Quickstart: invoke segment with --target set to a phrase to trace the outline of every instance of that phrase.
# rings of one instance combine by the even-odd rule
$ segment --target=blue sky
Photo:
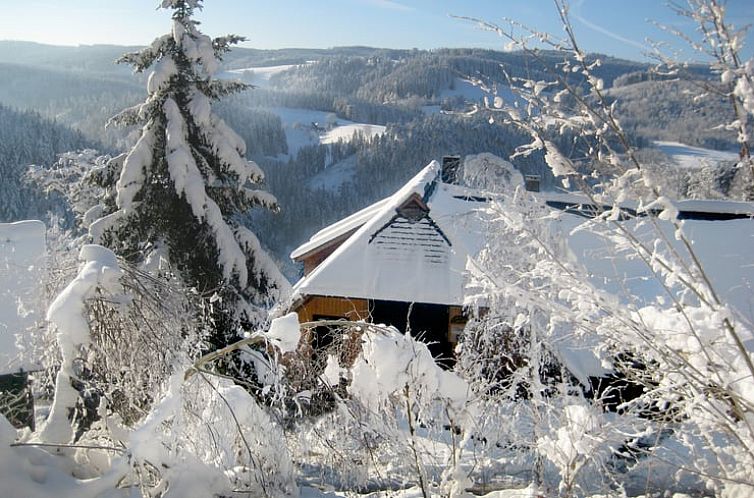
[[[197,17],[203,24],[203,30],[210,35],[237,33],[250,39],[243,45],[256,48],[319,47],[362,45],[395,48],[475,47],[502,48],[504,42],[494,34],[482,31],[473,24],[452,18],[451,14],[498,22],[511,18],[538,29],[557,34],[562,32],[557,20],[557,15],[551,0],[205,0],[205,8]],[[69,45],[101,43],[143,45],[167,30],[169,14],[156,9],[157,0],[0,0],[0,39],[26,40]],[[577,34],[585,49],[632,59],[641,59],[645,39],[664,40],[672,39],[651,24],[650,20],[688,30],[691,24],[675,15],[662,0],[571,0],[572,16]],[[754,6],[752,0],[727,0],[729,20],[740,26],[754,23]],[[751,55],[754,47],[754,32],[747,39],[747,55]]]

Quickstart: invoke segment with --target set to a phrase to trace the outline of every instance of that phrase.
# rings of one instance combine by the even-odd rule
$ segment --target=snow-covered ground
[[[442,91],[437,99],[441,102],[446,99],[459,98],[468,103],[477,103],[481,102],[487,97],[492,104],[496,96],[502,98],[506,104],[511,104],[516,101],[521,101],[511,90],[508,86],[501,85],[496,88],[494,93],[490,93],[486,91],[480,86],[470,80],[462,78],[456,78],[453,83],[453,88],[448,88]],[[441,106],[438,104],[430,104],[422,108],[425,114],[432,114],[440,112]]]
[[[299,66],[295,64],[285,65],[252,67],[229,70],[222,74],[221,77],[224,76],[234,78],[242,78],[244,82],[251,84],[258,87],[265,87],[269,86],[271,78],[276,75]]]
[[[662,152],[667,155],[679,166],[683,168],[699,168],[705,166],[715,166],[722,162],[733,162],[738,160],[738,154],[730,152],[719,151],[686,145],[678,142],[664,141],[654,141],[653,144]]]
[[[361,123],[352,123],[337,126],[320,137],[320,143],[325,144],[330,144],[339,141],[350,141],[354,135],[361,134],[370,138],[384,133],[387,127],[380,125],[367,124]]]
[[[46,270],[45,226],[41,221],[32,220],[13,223],[0,224],[0,374],[16,371],[20,368],[28,370],[33,369],[36,365],[20,361],[17,357],[24,343],[23,334],[39,320],[44,311],[38,304],[44,294],[44,274]]]
[[[478,101],[484,99],[485,96],[490,97],[490,93],[487,92],[481,87],[470,80],[461,78],[456,78],[453,83],[454,88],[448,89],[442,91],[440,97],[444,98],[460,96],[469,101]],[[494,95],[501,97],[505,100],[512,101],[518,99],[508,86],[502,85],[498,85],[495,89]]]
[[[339,118],[334,113],[323,111],[299,108],[274,107],[267,110],[279,116],[287,139],[289,154],[294,156],[304,145],[331,144],[339,140],[348,141],[357,133],[361,133],[367,136],[371,137],[384,133],[386,127],[382,126],[364,123],[357,123]]]
[[[356,159],[355,155],[347,158],[335,164],[329,166],[323,171],[310,178],[308,182],[309,187],[315,190],[323,189],[330,191],[337,191],[341,185],[352,181],[355,175]]]
[[[459,96],[469,101],[477,101],[484,98],[486,94],[483,89],[476,85],[471,80],[460,78],[456,78],[453,83],[453,88],[449,88],[442,91],[440,95],[440,99]]]

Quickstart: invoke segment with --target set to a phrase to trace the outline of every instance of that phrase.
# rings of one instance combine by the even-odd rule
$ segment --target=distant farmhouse
[[[449,358],[467,320],[464,310],[469,297],[467,260],[478,255],[486,241],[483,212],[489,207],[492,194],[459,185],[460,157],[450,157],[439,163],[431,162],[394,194],[318,232],[291,254],[292,259],[304,265],[304,276],[294,287],[290,310],[297,312],[301,323],[326,319],[365,320],[394,326],[432,342],[431,349],[435,356]],[[754,319],[754,204],[722,201],[679,201],[676,205],[699,254],[725,297],[750,320]],[[575,257],[588,269],[596,286],[618,294],[630,294],[630,299],[648,304],[662,294],[661,286],[640,262],[616,260],[603,241],[590,232],[572,230],[597,212],[598,208],[574,193],[538,192],[538,181],[533,176],[519,179],[544,204],[560,215],[551,223],[563,235]],[[593,359],[593,368],[585,365],[583,355],[575,354],[580,365],[570,365],[571,370],[583,371],[585,377],[599,372],[598,360]],[[626,221],[643,215],[634,206],[628,205],[621,210]],[[327,338],[314,336],[313,346],[327,342]]]

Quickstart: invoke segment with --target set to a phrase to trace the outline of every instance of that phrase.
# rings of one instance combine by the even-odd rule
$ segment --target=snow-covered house
[[[468,257],[476,255],[483,245],[483,229],[475,213],[488,199],[476,196],[467,188],[442,181],[442,166],[433,161],[394,194],[318,232],[291,254],[292,259],[304,264],[304,276],[294,287],[292,309],[298,313],[301,322],[323,319],[367,319],[373,322],[394,325],[400,330],[408,330],[433,342],[433,354],[450,357],[456,333],[463,328],[465,321],[463,313],[466,264]],[[457,163],[446,161],[446,166]]]
[[[472,291],[468,287],[467,260],[478,255],[486,241],[483,211],[490,206],[488,194],[447,181],[454,175],[444,173],[441,164],[433,161],[394,194],[318,232],[290,255],[304,266],[304,277],[294,286],[291,310],[297,312],[301,322],[329,319],[365,320],[392,325],[435,342],[432,354],[450,357],[458,333],[463,330],[466,320],[463,307]],[[698,254],[723,298],[749,320],[754,322],[754,267],[750,254],[754,244],[754,204],[722,201],[682,201],[674,203]],[[597,210],[582,197],[568,193],[538,192],[534,197],[562,215],[552,219],[552,229],[561,233],[574,257],[587,269],[595,285],[638,306],[647,305],[663,294],[662,286],[641,261],[617,258],[607,242],[591,231],[575,229]],[[597,375],[602,371],[596,358],[585,359],[574,353],[584,376]],[[635,205],[624,208],[627,226],[641,236]],[[666,232],[673,234],[669,224]]]

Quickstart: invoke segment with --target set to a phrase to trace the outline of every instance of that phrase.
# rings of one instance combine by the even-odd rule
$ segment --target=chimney
[[[441,179],[442,183],[455,184],[458,182],[458,176],[460,172],[461,161],[461,157],[457,155],[452,156],[444,156],[442,159]]]
[[[541,180],[540,175],[525,175],[524,179],[525,181],[525,188],[527,191],[538,192],[540,191],[540,182]]]

